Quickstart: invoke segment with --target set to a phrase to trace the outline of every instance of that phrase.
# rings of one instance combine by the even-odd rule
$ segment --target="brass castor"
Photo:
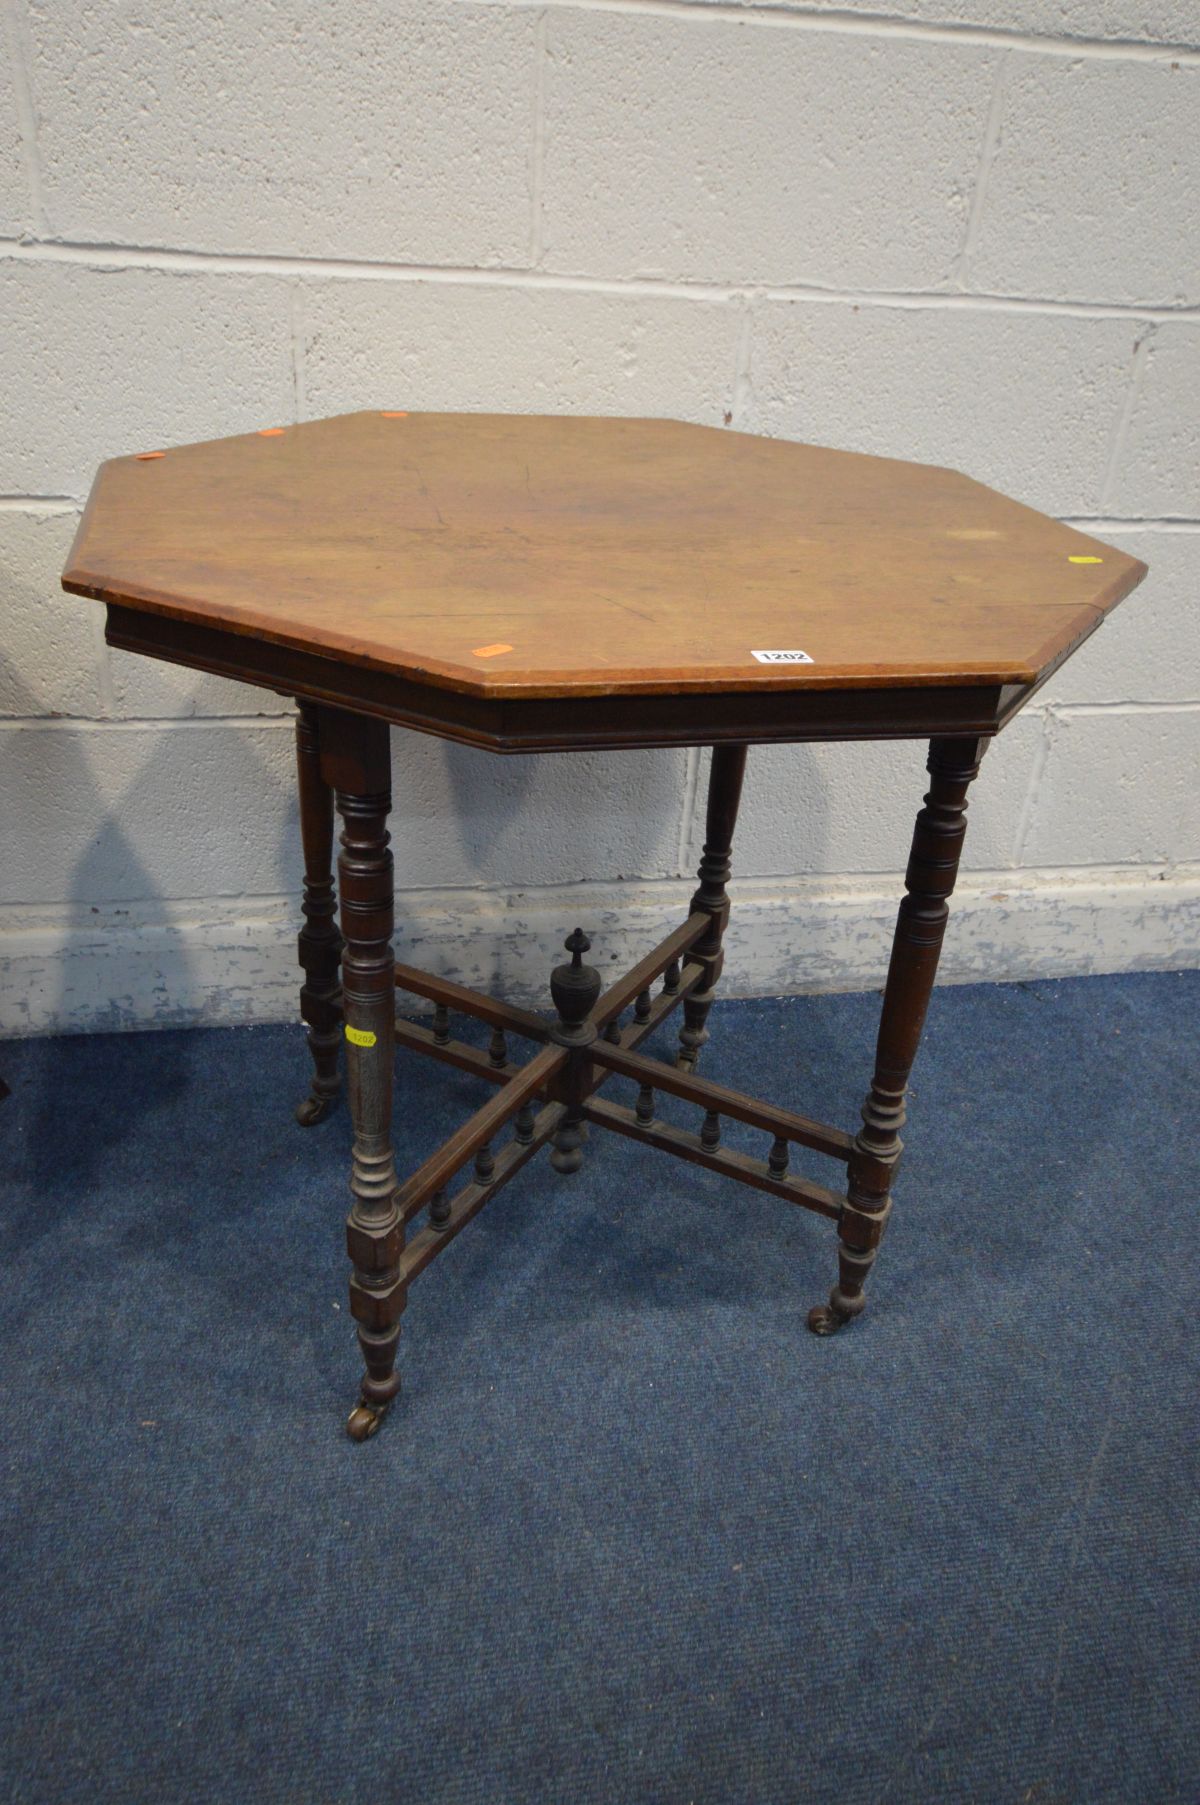
[[[860,1291],[856,1294],[845,1292],[840,1285],[833,1288],[828,1304],[817,1306],[810,1311],[807,1321],[810,1331],[821,1336],[831,1335],[861,1314],[866,1308],[866,1298]]]
[[[295,1109],[294,1113],[297,1123],[303,1127],[315,1125],[327,1117],[333,1108],[337,1097],[320,1097],[309,1094]]]
[[[347,1432],[351,1440],[357,1443],[363,1442],[372,1437],[379,1429],[386,1413],[384,1409],[368,1405],[360,1401],[350,1413],[347,1423]]]

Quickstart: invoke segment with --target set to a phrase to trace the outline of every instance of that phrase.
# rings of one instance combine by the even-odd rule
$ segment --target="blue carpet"
[[[345,1111],[305,1134],[289,1115],[308,1078],[300,1031],[280,1028],[62,1039],[0,1046],[4,1274],[0,1329],[4,1481],[0,1792],[10,1801],[503,1804],[993,1800],[1007,1805],[1192,1800],[1200,1794],[1196,1276],[1198,972],[943,990],[935,999],[919,1064],[898,1203],[860,1324],[825,1342],[803,1328],[835,1272],[832,1225],[593,1129],[582,1173],[559,1180],[542,1153],[417,1283],[404,1323],[404,1400],[375,1441],[356,1449],[341,1432],[359,1372],[344,1295]],[[706,1071],[851,1126],[870,1060],[877,996],[718,1004]],[[474,1081],[401,1054],[399,1159],[410,1168],[485,1094]]]

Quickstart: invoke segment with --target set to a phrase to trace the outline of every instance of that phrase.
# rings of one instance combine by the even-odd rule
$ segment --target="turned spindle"
[[[707,801],[706,836],[698,876],[698,887],[691,900],[690,913],[705,912],[711,917],[708,929],[691,951],[690,958],[704,966],[703,982],[683,1000],[684,1023],[680,1031],[677,1064],[682,1070],[692,1070],[708,1037],[707,1020],[714,997],[714,989],[723,965],[723,939],[730,911],[726,888],[731,870],[731,849],[746,765],[746,745],[724,745],[713,748]]]
[[[582,1162],[583,1120],[582,1107],[591,1086],[592,1064],[587,1052],[598,1036],[596,1027],[588,1018],[600,994],[601,980],[598,970],[582,962],[582,954],[590,949],[591,940],[577,927],[563,944],[571,956],[570,962],[557,966],[551,976],[550,987],[559,1021],[548,1038],[569,1050],[569,1057],[561,1071],[555,1095],[567,1107],[554,1137],[551,1162],[555,1170],[564,1175],[577,1171]]]
[[[926,767],[932,780],[915,825],[905,881],[906,894],[899,907],[879,1027],[874,1075],[862,1111],[862,1124],[848,1166],[847,1202],[839,1223],[839,1278],[827,1304],[812,1309],[807,1322],[814,1333],[828,1336],[866,1308],[864,1289],[890,1212],[892,1184],[902,1151],[900,1131],[905,1119],[905,1094],[934,982],[965,834],[967,797],[986,744],[981,738],[934,738]]]
[[[381,720],[322,709],[320,719],[322,770],[335,787],[337,808],[342,820],[338,873],[343,951],[342,970],[348,1097],[354,1133],[351,1178],[352,1205],[347,1225],[347,1245],[353,1267],[349,1296],[365,1366],[360,1402],[349,1418],[348,1433],[359,1442],[373,1434],[401,1386],[395,1363],[407,1291],[398,1271],[405,1229],[396,1201],[397,1184],[391,1141],[394,1030],[393,875],[387,821],[391,801],[389,727]]]
[[[342,938],[336,923],[336,901],[332,868],[334,833],[334,794],[321,773],[318,710],[313,703],[299,702],[296,723],[296,746],[301,832],[305,872],[302,908],[305,923],[298,937],[298,958],[305,975],[300,995],[301,1015],[307,1026],[307,1040],[314,1068],[310,1093],[295,1109],[296,1120],[303,1126],[315,1125],[329,1113],[340,1092],[339,1061],[342,1042],[342,997],[340,973]]]

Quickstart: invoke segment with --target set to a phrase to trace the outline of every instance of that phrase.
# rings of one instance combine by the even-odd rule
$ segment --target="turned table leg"
[[[361,1401],[349,1418],[348,1433],[359,1442],[374,1433],[401,1385],[395,1364],[406,1291],[398,1273],[405,1232],[396,1199],[397,1184],[391,1142],[394,1029],[393,876],[387,822],[390,805],[390,737],[387,723],[334,710],[320,711],[321,760],[325,780],[333,786],[342,823],[338,875],[343,940],[342,972],[348,1096],[353,1126],[351,1190],[353,1201],[347,1224],[347,1245],[353,1267],[349,1297],[366,1370],[361,1386]]]
[[[705,842],[698,874],[699,886],[690,902],[690,912],[705,911],[710,915],[710,929],[694,947],[689,957],[705,965],[705,980],[683,1003],[684,1022],[679,1034],[678,1066],[685,1070],[694,1070],[700,1050],[709,1037],[706,1023],[723,963],[722,942],[730,911],[726,888],[731,869],[731,850],[748,753],[746,745],[722,745],[713,748],[708,789]]]
[[[839,1223],[839,1278],[828,1303],[812,1309],[807,1324],[816,1334],[829,1335],[865,1309],[864,1285],[874,1262],[891,1207],[891,1186],[901,1155],[907,1081],[916,1054],[937,967],[964,838],[967,790],[978,771],[986,740],[974,737],[932,739],[927,766],[932,782],[916,821],[885,989],[873,1079],[862,1112],[863,1124],[849,1160],[847,1200]]]
[[[342,1035],[342,1006],[340,977],[341,937],[337,927],[332,865],[334,817],[333,792],[321,774],[318,711],[315,705],[301,700],[296,723],[296,743],[301,832],[305,870],[303,909],[305,923],[298,940],[299,961],[306,977],[299,997],[314,1069],[310,1095],[296,1107],[296,1120],[303,1126],[313,1125],[328,1114],[340,1093],[339,1058]]]

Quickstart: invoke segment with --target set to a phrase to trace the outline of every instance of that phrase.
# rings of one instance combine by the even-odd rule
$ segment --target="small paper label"
[[[360,1047],[371,1047],[375,1045],[377,1038],[374,1032],[346,1025],[345,1030],[345,1037],[350,1043]]]
[[[1099,556],[1085,555],[1069,555],[1068,561],[1074,564],[1081,565],[1095,565],[1104,562]]]
[[[812,657],[802,650],[753,650],[752,655],[758,662],[769,664],[813,664]]]
[[[514,650],[511,644],[500,642],[473,649],[472,655],[479,658],[491,658]]]

